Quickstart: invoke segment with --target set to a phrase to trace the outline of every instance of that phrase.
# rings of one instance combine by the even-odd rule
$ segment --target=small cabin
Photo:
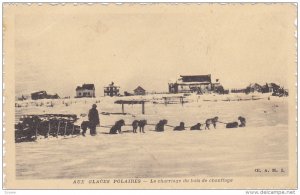
[[[261,92],[262,92],[262,86],[256,83],[253,83],[249,85],[246,89],[246,93]]]
[[[77,86],[76,91],[76,98],[91,97],[89,98],[95,97],[95,88],[94,84],[84,84],[81,86]]]
[[[33,100],[42,99],[46,99],[47,98],[47,94],[46,91],[39,91],[37,92],[31,93],[31,99]]]
[[[44,91],[40,91],[32,93],[31,94],[31,98],[32,100],[45,99],[57,99],[59,98],[58,94],[52,95],[46,93],[48,92]]]
[[[277,92],[280,88],[280,86],[274,83],[266,83],[266,84],[262,86],[262,92],[265,93],[270,93]]]
[[[140,86],[139,86],[135,89],[134,90],[134,95],[145,95],[146,94],[146,90],[144,89]]]

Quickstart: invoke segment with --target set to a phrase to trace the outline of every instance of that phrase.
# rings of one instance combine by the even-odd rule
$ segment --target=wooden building
[[[91,97],[95,97],[95,88],[94,84],[84,84],[81,86],[77,86],[76,91],[76,98]]]
[[[119,86],[115,86],[113,81],[111,84],[110,84],[106,87],[104,87],[104,96],[109,96],[111,97],[116,96],[120,96],[120,88]]]
[[[262,86],[256,83],[253,83],[249,85],[246,89],[246,93],[260,92],[261,94],[262,90]]]
[[[135,89],[134,90],[134,95],[145,95],[146,94],[146,90],[144,89],[140,86],[139,86]]]
[[[274,93],[274,92],[276,93],[280,88],[280,86],[274,83],[266,83],[266,84],[262,86],[262,92],[265,93]]]
[[[59,98],[58,94],[52,95],[46,93],[48,92],[44,91],[40,91],[32,93],[31,94],[31,98],[32,100],[45,99],[57,99]]]
[[[169,83],[169,93],[187,93],[196,92],[201,94],[204,93],[209,93],[212,91],[213,85],[212,81],[211,80],[211,75],[209,74],[207,75],[180,75],[180,78],[175,82]]]
[[[212,83],[211,87],[212,85],[212,90],[214,93],[223,94],[229,94],[227,93],[226,92],[226,91],[219,81],[219,79],[215,79],[217,80],[213,83]]]

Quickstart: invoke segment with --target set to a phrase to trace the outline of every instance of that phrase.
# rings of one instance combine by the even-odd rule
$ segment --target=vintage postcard
[[[3,61],[4,83],[4,189],[297,189],[297,105],[297,3],[291,3],[125,3],[121,4],[109,3],[3,3]]]

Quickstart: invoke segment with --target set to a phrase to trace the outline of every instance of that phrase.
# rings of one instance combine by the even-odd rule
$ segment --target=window
[[[79,91],[79,96],[81,96],[81,93]]]

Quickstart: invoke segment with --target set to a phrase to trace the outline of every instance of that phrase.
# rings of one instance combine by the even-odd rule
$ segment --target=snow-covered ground
[[[286,171],[278,174],[288,174],[288,102],[287,98],[272,97],[268,100],[269,95],[227,95],[189,96],[184,99],[189,102],[184,104],[172,104],[164,105],[161,99],[164,95],[156,95],[136,97],[104,97],[89,99],[47,100],[17,102],[16,113],[17,117],[24,114],[58,113],[65,114],[86,114],[93,103],[97,103],[99,112],[114,113],[121,113],[121,105],[114,104],[114,100],[125,99],[138,99],[145,98],[149,101],[145,105],[145,115],[141,114],[141,105],[125,105],[125,112],[131,114],[123,115],[100,115],[101,125],[112,125],[116,120],[124,119],[126,124],[130,124],[134,119],[146,119],[149,124],[154,124],[163,119],[167,119],[169,125],[176,126],[182,121],[188,126],[203,122],[208,118],[218,116],[220,121],[225,122],[237,121],[238,116],[244,116],[247,120],[247,128],[226,129],[224,124],[218,123],[216,129],[197,131],[190,131],[174,132],[171,127],[166,127],[163,133],[154,132],[154,126],[148,124],[145,129],[145,134],[134,134],[129,131],[133,129],[128,126],[122,127],[124,133],[116,135],[108,135],[109,128],[97,127],[98,136],[92,137],[88,135],[84,137],[80,136],[74,137],[40,139],[36,142],[16,143],[17,179],[58,178],[103,178],[122,177],[126,178],[139,177],[176,177],[199,176],[250,176],[255,175],[254,168],[282,168]],[[257,100],[249,100],[257,97],[264,98]],[[82,117],[79,121],[86,120]],[[47,106],[53,103],[53,107]]]

